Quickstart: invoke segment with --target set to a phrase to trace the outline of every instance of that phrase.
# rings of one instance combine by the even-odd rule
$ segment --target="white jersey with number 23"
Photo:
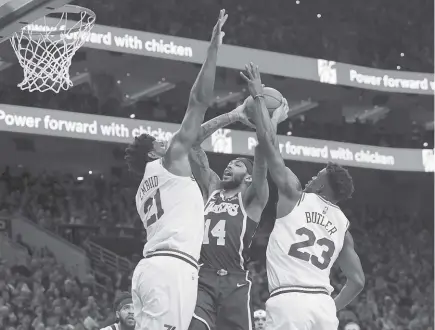
[[[204,204],[201,192],[196,182],[193,177],[188,177],[178,176],[171,173],[162,165],[162,160],[158,159],[147,164],[143,178],[136,194],[136,207],[147,233],[147,242],[144,248],[144,256],[148,252],[160,249],[174,249],[188,254],[198,260],[202,243],[204,230]]]
[[[330,270],[342,248],[346,231],[349,225],[349,221],[339,207],[331,203],[314,193],[302,193],[300,200],[290,214],[277,220],[270,236],[267,248],[267,272],[270,292],[278,288],[291,286],[296,287],[321,287],[326,289],[331,293],[333,289],[330,283]]]

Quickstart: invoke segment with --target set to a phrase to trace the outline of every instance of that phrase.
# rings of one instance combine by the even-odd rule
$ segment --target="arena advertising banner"
[[[180,126],[176,124],[94,115],[9,105],[0,105],[0,131],[5,131],[58,137],[84,139],[107,142],[122,143],[130,143],[134,137],[146,132],[158,139],[170,140]],[[320,163],[332,161],[348,166],[400,171],[433,172],[435,166],[434,151],[427,149],[408,149],[380,147],[295,137],[279,136],[279,146],[284,159]],[[206,151],[221,153],[253,156],[257,140],[254,132],[225,129],[220,129],[204,142],[203,146]]]
[[[362,67],[330,61],[303,57],[228,45],[223,45],[219,53],[218,62],[219,66],[240,70],[244,69],[247,59],[259,65],[262,72],[282,76],[338,85],[391,92],[434,95],[434,74],[399,71],[391,71]],[[169,59],[201,64],[205,59],[208,42],[159,34],[100,25],[95,25],[89,37],[86,41],[84,47],[131,54]],[[54,29],[58,21],[47,18],[47,26],[32,24],[28,28],[39,31],[50,29]],[[68,34],[66,38],[78,38],[78,34]]]
[[[328,84],[349,86],[358,88],[369,89],[388,92],[393,92],[417,94],[424,94],[433,95],[435,89],[434,74],[413,72],[384,70],[364,67],[318,59],[317,63],[320,82]]]

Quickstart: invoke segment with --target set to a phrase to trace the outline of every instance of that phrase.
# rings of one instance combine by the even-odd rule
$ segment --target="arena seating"
[[[372,0],[358,3],[343,0],[333,4],[319,0],[307,1],[275,1],[272,6],[266,1],[239,1],[223,0],[215,2],[195,0],[185,4],[180,12],[175,0],[151,1],[130,0],[121,2],[100,0],[79,0],[74,3],[90,7],[96,12],[99,24],[107,25],[204,40],[209,40],[209,26],[216,18],[216,13],[224,7],[231,16],[225,27],[226,33],[225,43],[236,45],[316,58],[320,58],[370,67],[395,70],[399,64],[404,71],[434,72],[433,36],[433,2],[425,0],[417,4],[403,0],[385,3],[379,8],[379,2]]]
[[[53,257],[50,251],[34,249],[22,242],[29,253],[27,260],[16,264],[0,259],[0,328],[6,330],[33,329],[42,330],[75,329],[79,330],[97,329],[101,326],[113,323],[114,317],[112,310],[112,300],[117,292],[116,287],[98,293],[91,274],[88,281],[80,281],[67,272]]]

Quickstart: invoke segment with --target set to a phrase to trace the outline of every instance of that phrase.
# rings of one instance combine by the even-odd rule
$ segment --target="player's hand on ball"
[[[224,35],[225,37],[225,32],[222,31],[222,28],[226,21],[228,17],[228,14],[225,14],[225,9],[221,9],[218,20],[215,26],[214,27],[211,40],[211,44],[215,46],[220,46],[222,43]]]
[[[276,109],[273,113],[272,118],[274,120],[278,123],[280,123],[284,121],[288,118],[289,109],[287,101],[285,98],[284,99],[283,97],[281,106]]]
[[[255,98],[255,96],[264,94],[263,93],[263,86],[264,86],[261,81],[261,78],[258,66],[253,64],[251,61],[250,64],[245,65],[246,72],[246,76],[243,72],[240,72],[241,77],[247,82],[249,91],[252,97]]]
[[[242,104],[232,111],[237,117],[239,122],[240,122],[249,127],[255,129],[255,125],[252,124],[249,120],[247,113],[248,109],[247,104],[248,99],[245,99],[243,103],[244,104]]]

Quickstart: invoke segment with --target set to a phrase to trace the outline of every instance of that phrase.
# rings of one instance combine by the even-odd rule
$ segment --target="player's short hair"
[[[327,165],[326,170],[329,183],[333,191],[335,199],[339,202],[350,198],[354,191],[354,187],[353,180],[347,169],[346,169],[339,165],[335,163],[329,162]]]
[[[127,147],[125,151],[125,159],[128,167],[130,171],[134,173],[139,175],[143,175],[146,165],[150,160],[148,154],[153,148],[153,143],[156,139],[148,134],[142,134],[138,137],[135,137],[134,142]]]
[[[132,303],[132,296],[130,292],[122,292],[115,298],[113,306],[114,310],[115,311],[119,311],[125,304]]]

